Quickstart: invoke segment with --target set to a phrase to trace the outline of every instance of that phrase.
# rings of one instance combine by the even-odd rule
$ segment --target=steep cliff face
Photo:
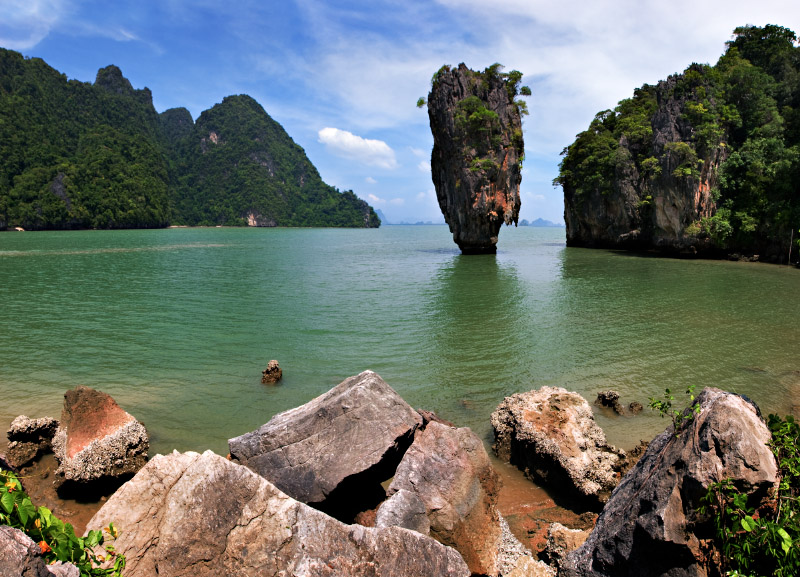
[[[628,248],[716,257],[741,253],[772,262],[787,262],[791,241],[800,224],[800,116],[800,47],[795,46],[796,35],[786,28],[772,25],[737,27],[725,53],[714,66],[694,64],[654,86],[644,85],[612,110],[602,111],[565,151],[555,183],[563,187],[568,245],[577,246]],[[800,247],[796,242],[792,254],[797,255]]]
[[[686,114],[687,102],[693,102],[685,97],[675,98],[675,92],[678,76],[673,76],[661,82],[646,97],[654,108],[651,119],[652,136],[648,145],[623,133],[615,144],[613,173],[609,175],[608,187],[581,187],[571,180],[564,181],[565,215],[567,242],[571,246],[607,247],[640,249],[657,248],[670,252],[707,253],[716,249],[709,236],[697,236],[692,225],[714,215],[716,205],[711,193],[718,185],[718,169],[727,156],[726,149],[718,144],[705,151],[704,158],[694,158],[692,148],[695,131]],[[602,124],[612,112],[606,111],[597,116]]]
[[[455,70],[446,65],[435,75],[428,99],[428,111],[434,142],[431,160],[432,176],[441,210],[457,244],[463,253],[494,253],[501,224],[517,224],[520,205],[521,164],[524,148],[521,125],[521,109],[525,105],[515,102],[521,73],[502,74],[498,64],[481,72],[472,71],[462,63]]]

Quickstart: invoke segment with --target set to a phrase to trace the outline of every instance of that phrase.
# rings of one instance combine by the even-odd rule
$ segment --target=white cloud
[[[421,161],[417,166],[418,170],[422,172],[429,172],[431,171],[431,167],[430,162],[426,161]]]
[[[378,181],[372,177],[369,176],[365,178],[365,182],[372,185],[377,184]]]
[[[3,47],[15,50],[26,50],[35,46],[45,38],[59,21],[67,10],[69,3],[65,0],[2,0],[2,17],[0,17],[0,43]]]
[[[368,202],[373,205],[378,207],[388,205],[401,206],[405,204],[405,200],[401,198],[384,199],[373,194],[368,194],[367,197]]]
[[[318,141],[326,145],[329,150],[338,156],[360,162],[366,165],[389,169],[394,169],[398,166],[394,151],[383,141],[363,138],[348,131],[327,127],[318,132]]]
[[[421,149],[409,146],[408,148],[412,154],[418,157],[422,157],[425,155],[425,151]]]

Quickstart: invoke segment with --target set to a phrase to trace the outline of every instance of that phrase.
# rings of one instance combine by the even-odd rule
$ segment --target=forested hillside
[[[564,189],[568,241],[571,245],[652,248],[694,253],[725,254],[734,251],[758,253],[770,260],[787,258],[792,230],[800,227],[800,51],[794,31],[770,24],[762,28],[750,26],[737,28],[722,57],[715,65],[693,64],[683,72],[657,84],[636,89],[632,98],[621,101],[615,109],[602,111],[565,151],[556,183]]]
[[[18,226],[28,229],[116,228],[162,227],[171,224],[202,225],[312,226],[376,227],[381,223],[370,206],[349,191],[343,193],[325,184],[302,150],[254,100],[246,96],[230,97],[201,115],[196,124],[186,109],[172,109],[159,115],[154,109],[149,89],[135,90],[115,65],[100,70],[93,84],[70,80],[39,59],[27,59],[17,52],[0,49],[0,229]]]

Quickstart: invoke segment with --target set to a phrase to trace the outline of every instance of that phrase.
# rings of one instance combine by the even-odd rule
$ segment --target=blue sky
[[[382,0],[326,2],[314,0],[114,0],[0,0],[0,45],[42,59],[71,78],[93,82],[98,68],[116,63],[136,88],[150,87],[157,111],[184,105],[195,117],[230,94],[249,93],[302,146],[327,183],[352,191],[384,212],[390,221],[442,220],[430,177],[429,162],[432,143],[426,111],[415,108],[417,97],[427,95],[432,74],[443,64],[465,63],[473,69],[482,69],[496,61],[524,73],[523,80],[533,91],[524,125],[526,164],[523,172],[521,218],[563,221],[562,190],[552,187],[561,152],[601,109],[611,108],[643,83],[654,83],[694,62],[715,63],[735,26],[778,24],[800,32],[800,3],[788,1],[691,0],[564,0],[547,2],[535,0]]]

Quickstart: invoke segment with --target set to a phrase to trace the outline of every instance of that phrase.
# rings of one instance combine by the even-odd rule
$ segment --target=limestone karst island
[[[677,45],[659,45],[660,61],[638,13],[623,18],[604,0],[579,18],[500,1],[489,15],[443,3],[370,4],[290,3],[268,7],[193,6],[190,14],[180,2],[91,9],[79,1],[47,5],[0,7],[0,113],[0,427],[8,432],[0,453],[0,577],[787,577],[800,575],[800,54],[798,35],[778,24],[740,26],[717,40],[714,64],[682,62],[655,80]],[[686,47],[693,35],[663,20],[665,29]],[[613,58],[597,31],[615,31]]]

